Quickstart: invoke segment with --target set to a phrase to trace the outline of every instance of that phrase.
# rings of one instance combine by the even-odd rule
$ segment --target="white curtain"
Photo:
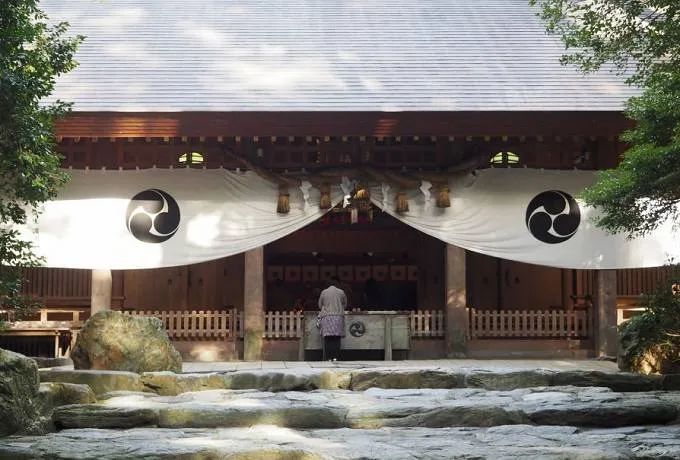
[[[60,192],[56,200],[46,203],[36,225],[32,224],[22,229],[23,236],[31,239],[37,244],[37,252],[45,258],[47,267],[130,269],[166,267],[196,263],[233,255],[267,244],[294,232],[321,217],[326,212],[319,209],[319,192],[306,182],[302,187],[290,187],[290,213],[277,214],[278,186],[250,172],[242,173],[224,170],[170,169],[148,169],[131,171],[101,170],[71,170],[71,179]],[[332,202],[339,203],[342,199],[342,192],[338,183],[333,189]]]
[[[602,269],[635,268],[660,266],[672,260],[680,260],[680,240],[669,221],[648,237],[630,240],[623,235],[612,236],[595,227],[590,218],[596,211],[579,203],[569,203],[569,195],[574,198],[595,179],[593,172],[525,169],[488,169],[449,182],[451,208],[436,207],[437,189],[425,181],[418,190],[408,190],[409,212],[396,214],[396,197],[398,190],[389,184],[371,188],[371,201],[396,218],[416,229],[450,244],[491,256],[528,263],[567,268]]]
[[[32,239],[49,267],[130,269],[165,267],[197,263],[228,256],[267,244],[292,233],[320,218],[326,212],[319,209],[319,192],[307,182],[290,189],[290,213],[276,213],[278,186],[250,172],[243,173],[224,170],[168,169],[130,171],[72,170],[71,179],[55,200],[44,204],[44,211],[35,223],[22,228],[24,237]],[[371,201],[396,218],[418,230],[448,243],[495,257],[554,267],[608,269],[660,266],[672,259],[680,260],[680,242],[669,223],[645,238],[629,240],[623,235],[612,236],[595,227],[589,219],[595,210],[570,200],[594,180],[593,172],[520,169],[491,169],[449,181],[451,208],[436,207],[437,189],[425,181],[420,188],[407,191],[410,210],[402,215],[395,212],[397,190],[393,184],[371,187]],[[347,198],[354,184],[350,178],[343,178],[331,187],[332,203],[337,204]]]

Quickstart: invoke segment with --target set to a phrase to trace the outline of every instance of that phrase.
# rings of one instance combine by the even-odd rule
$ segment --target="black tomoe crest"
[[[180,216],[180,209],[175,199],[166,192],[158,189],[149,189],[136,194],[131,200],[127,208],[126,221],[129,232],[137,239],[146,243],[161,243],[171,238],[179,230]]]
[[[535,238],[545,243],[552,244],[561,243],[571,238],[577,231],[581,220],[580,211],[578,204],[571,195],[565,192],[554,190],[550,190],[539,194],[532,199],[527,207],[525,220],[527,228]]]

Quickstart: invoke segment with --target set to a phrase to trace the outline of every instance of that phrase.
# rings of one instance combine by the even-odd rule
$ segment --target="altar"
[[[386,311],[364,311],[360,312],[345,312],[345,337],[341,338],[341,350],[384,350],[385,360],[392,360],[393,350],[408,350],[410,347],[409,312]],[[305,312],[304,331],[302,342],[303,350],[323,350],[323,340],[316,325],[318,312]]]

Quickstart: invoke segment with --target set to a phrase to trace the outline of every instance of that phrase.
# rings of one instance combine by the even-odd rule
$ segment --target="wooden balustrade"
[[[304,315],[303,313],[283,311],[269,311],[265,313],[265,330],[264,337],[271,339],[280,339],[301,338],[303,334],[303,321]]]
[[[587,338],[592,330],[590,315],[587,310],[573,311],[549,310],[539,310],[535,311],[527,310],[501,311],[469,309],[470,318],[469,335],[471,339],[486,338]]]
[[[159,318],[163,323],[171,339],[229,339],[234,337],[236,331],[234,323],[234,311],[220,310],[222,311],[205,310],[183,311],[159,310],[151,311],[131,310],[124,313],[133,316],[151,316]]]
[[[469,309],[469,338],[474,339],[499,338],[588,338],[593,329],[589,311],[583,310],[572,311],[550,310],[533,311],[525,310],[501,311]],[[154,316],[162,321],[171,339],[194,340],[231,340],[243,337],[243,311],[232,310],[210,310],[176,311],[166,310],[128,311],[124,313],[133,316]],[[7,335],[40,335],[48,332],[52,333],[72,331],[76,335],[89,311],[81,309],[41,309],[32,319],[7,323]],[[304,333],[304,313],[284,311],[267,311],[265,315],[264,339],[300,339]],[[443,338],[445,334],[445,312],[441,310],[410,311],[409,325],[412,338]],[[626,309],[636,314],[640,308],[632,307]],[[619,310],[619,322],[623,317],[623,310]],[[0,316],[8,313],[0,311]]]
[[[410,332],[412,338],[443,338],[445,333],[445,312],[442,310],[423,310],[419,311],[410,311]]]
[[[4,310],[0,311],[0,317],[7,322],[7,331],[21,331],[59,329],[67,330],[70,329],[79,329],[82,325],[87,316],[89,318],[89,311],[82,309],[52,309],[42,308],[26,318],[16,322],[12,316],[12,312]]]

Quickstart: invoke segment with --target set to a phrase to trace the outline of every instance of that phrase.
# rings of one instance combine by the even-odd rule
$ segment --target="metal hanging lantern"
[[[330,185],[326,183],[321,185],[320,192],[320,196],[319,209],[329,209],[332,207],[332,203],[330,189]]]
[[[354,195],[354,202],[356,206],[359,211],[367,211],[371,208],[370,199],[370,193],[367,187],[359,184],[356,188]]]
[[[279,186],[279,192],[277,204],[277,213],[285,214],[289,213],[290,209],[290,197],[289,193],[288,188],[284,186]]]
[[[442,185],[444,184],[438,186],[438,194],[436,202],[437,207],[442,208],[447,208],[451,206],[451,204],[448,185]]]

